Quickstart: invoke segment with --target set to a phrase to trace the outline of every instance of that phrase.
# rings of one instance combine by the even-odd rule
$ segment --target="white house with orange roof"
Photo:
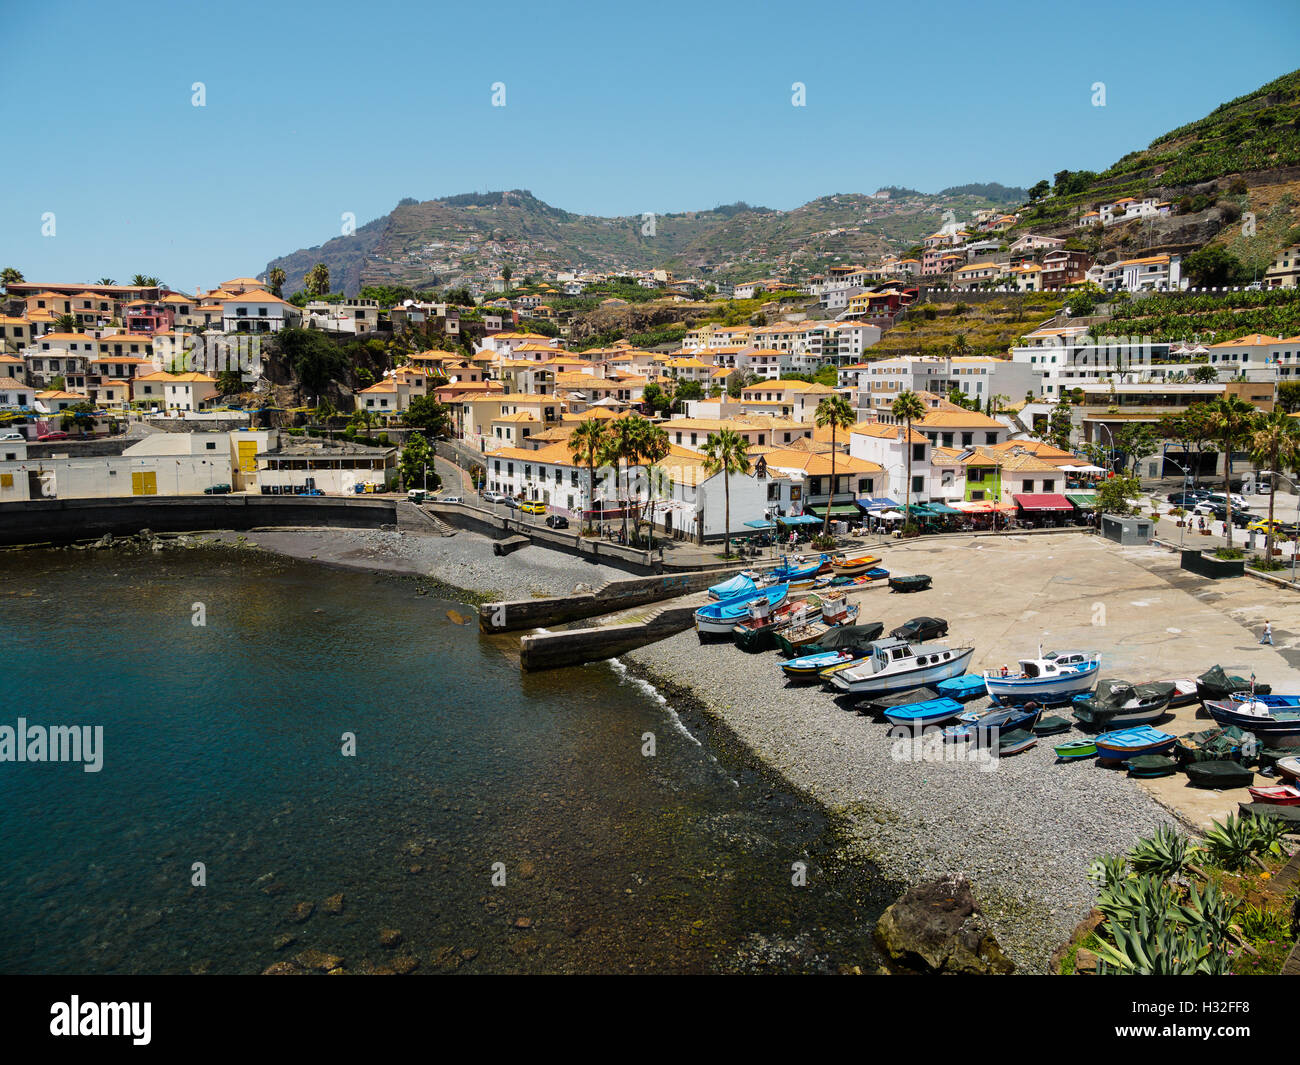
[[[158,408],[169,414],[200,410],[203,404],[216,397],[218,392],[216,378],[197,372],[175,374],[161,370],[137,376],[132,383],[132,402]]]
[[[900,503],[904,502],[908,487],[907,465],[909,450],[911,455],[911,499],[923,502],[933,498],[943,498],[941,477],[931,464],[932,444],[926,435],[914,428],[909,433],[904,425],[892,425],[881,422],[862,422],[849,429],[849,452],[851,456],[876,464],[883,469],[883,484],[876,485],[882,495]]]
[[[302,315],[298,308],[266,291],[251,289],[221,301],[221,326],[224,332],[275,332],[300,322]]]
[[[1088,269],[1086,277],[1107,291],[1125,290],[1130,292],[1143,291],[1180,290],[1187,286],[1181,272],[1181,257],[1177,255],[1161,254],[1123,260],[1110,264],[1097,263]]]
[[[825,385],[799,380],[773,380],[747,386],[741,389],[739,403],[746,414],[763,414],[804,423],[813,423],[817,408],[821,401],[827,397],[836,394],[836,390]]]
[[[46,384],[59,377],[84,375],[88,362],[98,353],[95,339],[84,333],[50,332],[35,339],[24,352],[30,379],[37,383]]]

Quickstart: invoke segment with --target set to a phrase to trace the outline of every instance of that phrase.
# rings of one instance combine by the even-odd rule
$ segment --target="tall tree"
[[[649,516],[649,546],[653,549],[653,526],[654,522],[653,501],[656,479],[658,475],[658,465],[668,457],[671,451],[671,444],[667,431],[660,426],[648,423],[643,432],[640,444],[640,454],[647,464],[647,496],[646,511]]]
[[[268,278],[271,293],[278,298],[283,298],[282,290],[286,277],[285,271],[281,268],[277,266],[272,268],[269,273]]]
[[[159,287],[161,283],[159,279],[155,276],[138,273],[132,276],[131,286],[140,288]]]
[[[923,401],[913,392],[909,390],[901,393],[892,403],[891,412],[896,419],[903,422],[905,426],[904,445],[906,457],[906,499],[904,512],[906,516],[906,524],[911,525],[910,503],[912,484],[912,460],[913,448],[911,439],[913,421],[924,418],[926,411]]]
[[[96,285],[103,286],[116,286],[117,283],[115,279],[108,277],[102,277],[96,281]]]
[[[631,471],[641,454],[641,445],[649,423],[640,415],[633,415],[613,421],[609,433],[608,456],[614,463],[617,476],[621,464],[623,473],[622,526],[624,543],[628,542],[628,508],[631,503],[630,481]]]
[[[306,275],[305,282],[307,295],[318,298],[328,295],[330,291],[330,273],[328,268],[323,262],[315,264]]]
[[[595,468],[602,460],[605,451],[607,439],[605,424],[595,419],[589,419],[579,424],[567,441],[568,448],[575,461],[587,466],[589,475],[587,510],[593,510],[595,501]]]
[[[854,410],[842,395],[837,394],[821,399],[815,412],[815,423],[818,428],[831,428],[831,467],[830,492],[823,523],[823,535],[828,535],[831,513],[834,503],[836,481],[837,433],[838,429],[846,429],[855,424],[856,418]]]
[[[1232,547],[1232,510],[1230,476],[1232,453],[1248,440],[1253,429],[1256,412],[1255,408],[1234,395],[1224,394],[1208,404],[1209,414],[1215,437],[1223,450],[1226,540],[1228,548]]]
[[[22,283],[25,279],[21,271],[13,267],[5,267],[0,272],[0,283],[7,287],[9,284]]]
[[[68,313],[64,313],[56,316],[54,324],[55,331],[63,333],[77,333],[80,327],[79,323],[75,315]]]
[[[1300,457],[1300,429],[1295,418],[1277,409],[1259,418],[1251,439],[1251,457],[1258,464],[1265,464],[1270,476],[1270,491],[1266,540],[1266,557],[1271,559],[1274,539],[1274,515],[1279,469],[1292,467]]]
[[[750,470],[748,454],[748,445],[745,439],[732,429],[723,429],[708,435],[705,446],[703,467],[710,475],[723,474],[725,503],[724,524],[724,557],[729,558],[731,553],[730,536],[730,512],[729,491],[730,475],[737,473],[748,474]]]

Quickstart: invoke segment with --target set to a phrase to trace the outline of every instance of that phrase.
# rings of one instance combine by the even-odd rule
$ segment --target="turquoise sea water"
[[[350,972],[412,958],[424,972],[834,971],[844,965],[875,966],[869,931],[885,900],[871,872],[831,862],[823,817],[739,759],[712,751],[705,723],[681,719],[652,692],[608,664],[521,676],[512,639],[481,640],[476,625],[455,624],[448,610],[474,617],[474,609],[421,594],[413,581],[334,570],[247,552],[197,550],[165,553],[18,552],[0,556],[0,643],[4,656],[0,724],[103,725],[105,766],[96,774],[70,764],[0,764],[0,971],[52,973],[252,973],[311,948],[341,956]],[[316,913],[300,925],[286,919],[301,902],[315,902]],[[792,886],[792,862],[808,864],[808,887]],[[380,946],[380,929],[401,931],[397,948]],[[341,755],[345,732],[356,734],[356,757]],[[191,884],[195,861],[206,865],[206,887]],[[325,913],[323,901],[343,894],[343,913]],[[654,734],[655,757],[642,755],[645,733]],[[192,624],[196,603],[204,604],[206,626]]]

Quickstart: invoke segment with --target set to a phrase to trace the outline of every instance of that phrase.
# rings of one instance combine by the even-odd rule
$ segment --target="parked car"
[[[27,438],[20,432],[13,430],[0,434],[0,442],[19,441],[25,441]]]
[[[221,494],[227,494],[233,491],[231,484],[215,484],[204,489],[204,494],[214,495]]]
[[[1273,533],[1289,536],[1296,535],[1300,529],[1300,525],[1280,521],[1275,519],[1271,522],[1266,518],[1250,522],[1246,527],[1248,531],[1269,533],[1271,523]]]
[[[409,489],[407,495],[410,502],[419,504],[430,498],[432,494],[422,489]]]
[[[52,441],[59,441],[69,439],[69,433],[61,431],[54,431],[38,436],[37,440],[41,442]]]
[[[521,509],[521,503],[516,498],[506,496],[504,500],[505,505],[510,509],[517,510]]]
[[[1168,494],[1168,501],[1176,506],[1187,508],[1192,507],[1208,498],[1211,494],[1208,490],[1200,489],[1187,490]]]
[[[1232,507],[1235,508],[1248,509],[1249,505],[1243,496],[1234,493],[1227,497],[1223,493],[1213,492],[1206,497],[1206,501],[1220,505],[1225,505],[1225,498],[1230,498]]]
[[[436,497],[437,502],[462,504],[464,501],[463,497],[456,495],[452,495],[448,496],[440,496]]]
[[[531,514],[545,514],[548,508],[546,504],[541,502],[531,501],[533,502],[524,502],[520,507],[521,512]]]
[[[944,619],[923,616],[914,618],[891,630],[890,635],[896,638],[921,642],[946,636],[948,631],[948,622]]]
[[[567,529],[569,525],[568,519],[562,515],[554,514],[549,514],[545,520],[545,524],[552,529]]]
[[[1220,504],[1206,501],[1194,507],[1193,514],[1206,516],[1221,521],[1225,521],[1227,517],[1227,508]],[[1232,523],[1234,527],[1245,528],[1253,521],[1257,520],[1257,516],[1246,510],[1234,506],[1232,510]]]
[[[483,492],[482,497],[484,501],[493,504],[506,503],[508,497],[502,493],[495,491]]]

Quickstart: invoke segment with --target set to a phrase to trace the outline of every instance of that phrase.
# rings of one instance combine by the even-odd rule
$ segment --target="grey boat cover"
[[[1251,684],[1249,680],[1233,675],[1229,675],[1217,664],[1196,679],[1198,696],[1203,700],[1223,700],[1235,692],[1250,690]],[[1271,694],[1271,686],[1257,682],[1254,686],[1254,691],[1259,694]]]
[[[834,627],[816,640],[817,645],[825,650],[836,650],[844,648],[863,648],[880,637],[883,631],[883,622],[874,622],[869,624]]]

